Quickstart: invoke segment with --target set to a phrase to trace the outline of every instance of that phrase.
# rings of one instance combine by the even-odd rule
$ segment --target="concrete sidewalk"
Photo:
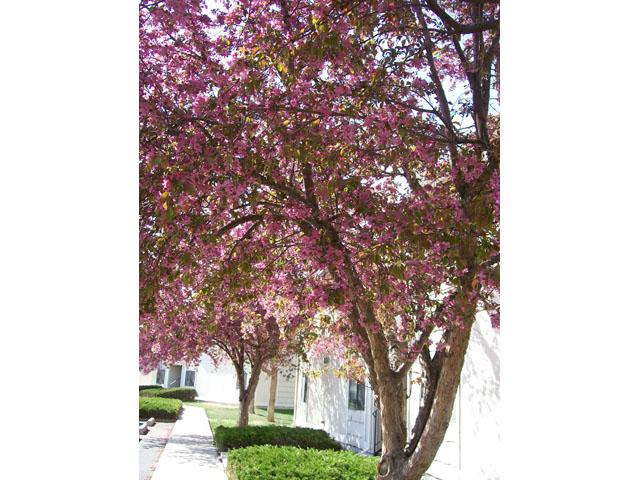
[[[161,455],[151,480],[178,480],[182,479],[197,480],[227,480],[223,465],[213,446],[213,437],[205,410],[201,407],[183,406],[184,410],[181,417],[174,426],[168,441]]]
[[[139,447],[139,480],[150,480],[164,448],[168,440],[175,422],[158,422],[152,426],[147,434],[140,436]]]

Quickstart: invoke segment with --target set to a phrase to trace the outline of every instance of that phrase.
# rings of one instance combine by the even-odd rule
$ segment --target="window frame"
[[[186,370],[185,375],[185,387],[195,387],[196,371],[194,370]],[[191,384],[187,384],[187,379],[189,374],[193,374],[192,375],[193,380]]]
[[[164,385],[166,380],[166,368],[162,367],[158,367],[156,373],[156,377],[155,384],[158,385]],[[162,373],[162,380],[160,383],[158,380],[160,373]]]
[[[355,381],[350,379],[348,387],[348,409],[354,411],[364,411],[365,409],[366,398],[365,393],[365,384],[360,382]],[[355,393],[355,396],[351,395]]]

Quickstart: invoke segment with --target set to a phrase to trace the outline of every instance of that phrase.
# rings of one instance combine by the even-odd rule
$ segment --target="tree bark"
[[[471,323],[451,331],[448,350],[443,356],[440,371],[436,383],[432,386],[435,390],[430,408],[424,405],[420,408],[429,408],[426,424],[421,432],[417,432],[419,439],[415,450],[410,452],[406,450],[406,419],[400,419],[401,413],[407,411],[402,406],[406,398],[402,377],[392,375],[378,375],[379,397],[383,435],[383,448],[381,460],[378,466],[377,480],[419,480],[433,461],[446,433],[451,416],[470,335]]]
[[[275,409],[277,389],[278,377],[278,369],[274,368],[271,372],[270,379],[270,391],[268,407],[267,414],[267,422],[275,422]]]
[[[245,374],[243,366],[239,369],[236,365],[237,376],[238,374],[239,390],[239,413],[238,426],[243,427],[248,426],[249,411],[248,410],[249,397],[247,395],[247,390],[245,387]]]
[[[249,413],[251,414],[255,414],[255,393],[254,395],[251,399],[249,406]]]
[[[245,400],[240,399],[242,400],[239,400],[240,407],[240,411],[239,415],[238,424],[239,427],[244,427],[248,426],[249,415],[248,402]]]
[[[392,480],[404,479],[401,474],[406,462],[404,451],[407,435],[405,410],[406,396],[403,387],[404,382],[402,376],[394,375],[394,372],[389,371],[382,375],[378,374],[378,396],[383,440],[381,461],[378,466],[378,474],[377,479]]]
[[[245,382],[245,378],[244,365],[240,366],[234,364],[238,376],[240,388],[239,391],[239,405],[240,409],[238,422],[238,426],[243,427],[248,426],[249,420],[249,406],[253,399],[258,382],[261,368],[260,364],[253,366],[250,374],[248,383],[246,387],[244,386]]]

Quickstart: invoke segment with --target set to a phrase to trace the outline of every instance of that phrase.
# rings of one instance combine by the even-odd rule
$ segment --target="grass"
[[[210,425],[213,431],[219,426],[231,427],[236,426],[239,416],[239,407],[235,406],[198,401],[192,402],[184,402],[185,405],[189,405],[203,407],[209,419]],[[249,414],[249,425],[276,425],[291,426],[293,419],[293,409],[276,409],[275,414],[275,423],[267,422],[267,413],[266,409],[255,407],[256,414]]]

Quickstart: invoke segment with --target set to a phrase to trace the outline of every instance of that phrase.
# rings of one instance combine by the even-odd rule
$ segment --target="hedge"
[[[238,449],[228,452],[227,473],[229,480],[374,480],[376,475],[376,466],[380,457],[363,456],[349,451],[339,451],[307,449],[292,447],[255,446],[246,448]]]
[[[139,391],[150,389],[160,389],[164,388],[163,386],[159,385],[139,385]]]
[[[341,450],[340,444],[331,438],[325,431],[310,428],[275,426],[264,426],[230,427],[220,426],[215,429],[215,441],[218,448],[223,451],[257,445],[291,446],[305,448],[314,448],[320,450]]]
[[[140,396],[139,399],[139,418],[145,420],[151,417],[162,420],[175,420],[178,418],[183,402],[177,399],[155,398],[148,398]]]
[[[148,389],[140,391],[140,396],[147,397],[151,397],[170,398],[179,399],[185,401],[194,401],[197,394],[196,390],[194,388],[186,387],[180,388],[164,388]]]

